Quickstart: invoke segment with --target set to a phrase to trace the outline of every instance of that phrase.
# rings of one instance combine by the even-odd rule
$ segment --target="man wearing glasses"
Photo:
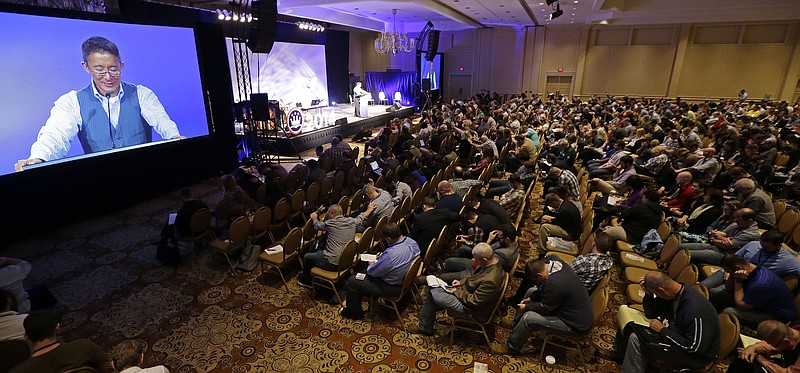
[[[77,135],[85,154],[146,143],[152,140],[151,126],[164,139],[181,138],[176,124],[169,117],[156,95],[149,89],[141,85],[135,85],[121,80],[121,74],[124,64],[120,59],[120,54],[116,45],[106,38],[94,36],[82,43],[83,67],[92,78],[92,83],[78,91],[72,91],[62,96],[56,101],[49,118],[39,132],[36,142],[32,145],[30,157],[17,163],[18,171],[23,166],[58,159],[65,157],[70,148],[72,139]]]

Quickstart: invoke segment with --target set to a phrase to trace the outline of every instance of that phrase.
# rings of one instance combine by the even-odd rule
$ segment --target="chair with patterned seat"
[[[259,261],[262,265],[262,267],[266,267],[265,271],[276,270],[280,276],[283,284],[288,292],[289,289],[282,270],[288,266],[291,262],[299,258],[299,251],[302,241],[302,230],[299,228],[293,228],[283,240],[281,244],[282,250],[275,252],[263,251],[259,257]]]
[[[337,289],[336,284],[348,278],[352,273],[352,268],[356,257],[356,253],[358,249],[358,245],[354,240],[350,240],[345,245],[342,251],[336,271],[329,271],[316,267],[311,269],[312,281],[311,285],[313,289],[319,286],[332,290],[335,294],[340,304],[343,303],[342,297]]]
[[[272,241],[273,242],[277,242],[273,233],[275,229],[285,226],[290,229],[292,229],[288,222],[288,218],[290,211],[290,204],[289,200],[285,196],[277,202],[273,211],[272,221],[269,226],[268,233]]]

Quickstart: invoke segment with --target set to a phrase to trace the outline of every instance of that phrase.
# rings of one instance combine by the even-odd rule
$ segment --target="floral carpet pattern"
[[[145,366],[164,364],[173,372],[470,372],[476,362],[487,364],[490,372],[535,372],[576,371],[607,372],[620,370],[616,364],[595,357],[595,349],[610,349],[616,328],[616,309],[626,301],[617,268],[613,269],[612,298],[600,324],[592,330],[582,348],[588,361],[580,362],[574,353],[550,346],[545,354],[556,356],[557,363],[552,366],[538,359],[542,339],[532,338],[524,356],[515,357],[490,354],[481,334],[457,331],[452,345],[446,327],[439,327],[434,338],[409,334],[404,328],[417,323],[420,307],[408,300],[401,310],[403,320],[396,320],[393,311],[378,308],[373,316],[361,321],[346,320],[338,315],[338,307],[313,297],[309,290],[299,287],[295,279],[298,267],[290,269],[288,292],[276,274],[262,272],[259,267],[251,273],[238,272],[238,279],[228,273],[226,260],[207,249],[199,250],[196,260],[186,248],[182,249],[182,262],[176,267],[164,267],[155,258],[155,247],[149,243],[157,240],[168,215],[179,208],[179,198],[170,194],[146,201],[110,215],[92,219],[0,249],[0,255],[16,257],[30,261],[34,268],[26,285],[45,284],[57,298],[64,313],[62,332],[65,340],[88,338],[108,351],[125,339],[137,339],[146,343]],[[538,228],[526,217],[519,240],[523,249],[522,262],[537,255],[535,245]],[[210,180],[193,186],[194,193],[212,206],[220,194],[216,181]],[[497,323],[495,340],[504,342],[510,332]],[[520,280],[513,279],[506,293],[511,296]],[[542,190],[534,188],[530,201],[537,201]]]

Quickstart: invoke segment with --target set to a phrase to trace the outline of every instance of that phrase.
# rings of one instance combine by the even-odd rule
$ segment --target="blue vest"
[[[118,124],[115,129],[111,124],[102,102],[95,97],[93,88],[91,84],[77,92],[77,96],[82,123],[78,136],[85,154],[151,142],[152,132],[147,123],[142,116],[136,86],[125,82],[121,82],[124,93],[121,100]]]

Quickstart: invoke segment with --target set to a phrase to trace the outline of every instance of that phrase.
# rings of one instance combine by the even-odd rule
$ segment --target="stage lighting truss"
[[[231,11],[227,10],[216,9],[215,14],[216,12],[218,20],[230,22],[238,22],[243,23],[248,22],[252,22],[253,17],[252,14],[240,12]]]
[[[386,30],[374,41],[374,48],[376,52],[380,54],[389,53],[395,55],[399,52],[410,52],[416,50],[416,40],[413,38],[408,38],[407,33],[398,33],[396,29],[396,17],[397,9],[392,9],[393,19],[393,28],[392,32]]]
[[[297,21],[296,24],[300,30],[306,30],[316,32],[321,32],[325,31],[325,27],[322,25],[310,22],[301,21]]]

